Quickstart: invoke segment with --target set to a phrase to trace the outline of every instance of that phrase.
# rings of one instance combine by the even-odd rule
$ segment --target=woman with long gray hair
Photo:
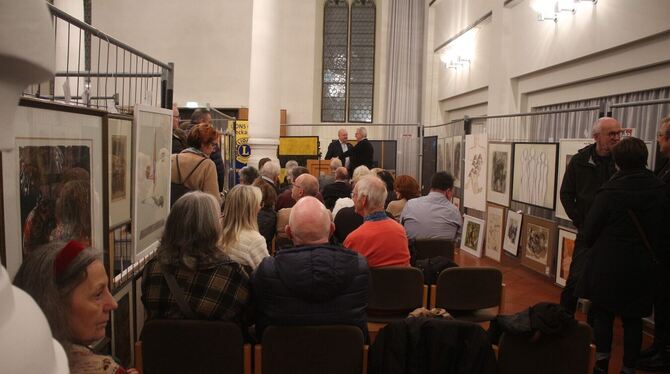
[[[138,373],[135,369],[124,370],[111,357],[97,354],[90,349],[89,345],[105,337],[106,326],[110,317],[109,312],[117,308],[117,304],[108,288],[108,277],[101,259],[101,252],[76,241],[65,242],[53,242],[37,249],[28,256],[22,264],[14,280],[15,285],[25,291],[33,297],[46,316],[54,337],[61,343],[67,353],[71,373]]]
[[[223,253],[219,245],[221,231],[218,202],[212,195],[196,190],[181,197],[172,208],[168,216],[156,257],[147,263],[142,277],[142,301],[145,307],[148,319],[158,318],[224,320],[243,323],[250,300],[249,277],[240,264],[236,263]],[[179,296],[172,291],[175,287],[181,288],[185,300],[177,299]]]

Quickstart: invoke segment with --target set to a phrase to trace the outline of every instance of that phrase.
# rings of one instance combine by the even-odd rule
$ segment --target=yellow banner
[[[280,137],[279,142],[279,155],[317,155],[318,149],[318,137],[312,136],[308,136],[304,137]]]
[[[238,120],[236,123],[236,138],[237,154],[236,158],[237,162],[246,165],[250,156],[251,152],[250,148],[248,144],[248,121],[242,121]]]

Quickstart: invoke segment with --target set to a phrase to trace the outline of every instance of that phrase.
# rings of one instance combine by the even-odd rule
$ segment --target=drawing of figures
[[[128,146],[127,141],[127,137],[123,135],[112,135],[112,163],[111,193],[112,201],[122,200],[126,198],[126,175],[127,169],[126,150]]]
[[[445,154],[446,156],[443,170],[448,172],[453,175],[452,170],[452,151],[451,142],[448,140],[445,145]]]
[[[470,248],[476,250],[478,247],[480,227],[480,224],[473,222],[468,222],[467,226],[466,231],[465,245]]]
[[[526,257],[527,257],[542,264],[547,264],[547,257],[549,241],[549,233],[547,229],[533,224],[529,224],[526,249],[527,249]]]
[[[482,211],[486,211],[486,164],[488,160],[486,155],[487,147],[487,134],[476,134],[474,135],[466,135],[465,163],[464,178],[464,202],[466,207]]]
[[[460,163],[461,157],[461,142],[458,138],[454,145],[453,169],[453,175],[455,180],[454,185],[458,187],[460,186],[460,173],[461,161]]]
[[[548,169],[547,160],[547,155],[543,152],[537,151],[533,148],[528,149],[523,149],[521,159],[521,169],[522,173],[520,179],[521,183],[519,197],[521,201],[536,205],[544,205],[547,186],[547,173]]]
[[[493,173],[491,181],[491,189],[496,192],[501,193],[506,193],[506,181],[508,172],[506,164],[507,166],[508,152],[494,151],[493,154],[493,163],[492,167]]]
[[[468,174],[466,184],[466,188],[470,189],[474,194],[479,194],[483,190],[483,186],[479,184],[480,180],[480,176],[482,171],[483,160],[483,156],[481,154],[477,154],[472,161],[470,170]]]

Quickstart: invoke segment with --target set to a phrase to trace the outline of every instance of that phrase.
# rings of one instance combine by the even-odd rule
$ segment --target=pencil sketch
[[[453,167],[454,187],[461,187],[460,181],[461,169],[461,146],[462,142],[461,137],[454,137],[453,150],[453,154],[454,156],[452,161],[453,163]]]
[[[502,246],[504,217],[504,209],[493,205],[488,205],[487,208],[486,233],[485,248],[485,255],[500,262]]]
[[[486,153],[487,147],[487,134],[476,134],[474,135],[466,135],[465,169],[464,177],[465,181],[464,190],[464,203],[466,207],[482,211],[486,210],[486,167],[487,157]]]
[[[514,165],[515,169],[514,173],[513,196],[514,200],[528,204],[553,209],[554,205],[556,170],[556,144],[552,143],[515,143]]]
[[[494,151],[493,154],[492,175],[491,182],[491,189],[496,192],[501,193],[506,193],[506,182],[508,173],[507,166],[508,153],[500,151]]]
[[[545,265],[547,264],[547,259],[549,240],[549,230],[546,228],[532,224],[529,224],[527,237],[526,240],[526,257]]]
[[[506,224],[504,233],[503,238],[503,249],[512,254],[517,255],[519,241],[522,221],[522,215],[518,213],[508,209]]]

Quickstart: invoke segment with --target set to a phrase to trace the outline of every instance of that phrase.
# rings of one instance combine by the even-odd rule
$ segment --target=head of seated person
[[[272,324],[289,325],[318,325],[343,324],[359,326],[363,332],[367,334],[365,310],[368,299],[368,268],[364,258],[353,251],[327,244],[334,229],[329,212],[315,197],[307,196],[300,199],[292,209],[286,230],[296,247],[279,251],[275,257],[266,257],[253,275],[254,289],[260,290],[255,296],[257,313],[256,328],[260,338],[265,327]]]
[[[120,368],[111,357],[96,354],[85,347],[105,337],[107,323],[109,322],[111,311],[118,307],[108,287],[108,277],[101,258],[102,252],[76,241],[65,242],[57,241],[38,248],[29,255],[20,266],[13,283],[32,296],[45,314],[53,335],[61,344],[67,353],[71,372],[78,372],[86,366],[101,369],[106,365],[112,368]]]
[[[171,208],[155,258],[148,262],[144,270],[142,285],[142,299],[148,318],[186,318],[169,289],[163,275],[163,270],[174,275],[185,294],[185,298],[197,319],[226,320],[240,322],[249,302],[249,277],[240,264],[236,263],[222,251],[219,242],[222,233],[218,205],[214,196],[195,190],[183,196]],[[216,304],[210,301],[217,300]]]
[[[623,172],[628,172],[638,170],[644,170],[647,164],[648,152],[646,145],[641,139],[633,137],[628,137],[620,141],[611,148],[611,153],[617,168]]]
[[[310,174],[306,173],[298,176],[294,181],[292,190],[291,194],[293,199],[297,201],[303,197],[308,196],[316,197],[319,192],[319,184],[317,178]]]

